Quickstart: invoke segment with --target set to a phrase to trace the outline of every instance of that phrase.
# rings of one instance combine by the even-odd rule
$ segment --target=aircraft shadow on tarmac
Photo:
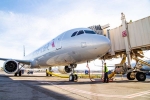
[[[33,90],[37,90],[35,91],[40,92],[46,95],[51,98],[52,97],[58,100],[75,100],[75,98],[72,98],[66,95],[61,94],[57,92],[47,89],[37,86],[35,86],[29,83],[32,82],[37,82],[37,81],[19,80],[13,80],[10,78],[8,77],[10,76],[0,75],[0,86],[3,85],[3,87],[1,87],[0,92],[2,94],[8,95],[14,87],[14,90],[16,90],[19,85],[16,85],[16,88],[13,84],[12,86],[12,82],[14,84],[19,84],[17,83],[22,84],[23,84],[23,85],[33,89]],[[9,98],[13,99],[17,99],[18,97],[1,96],[0,95],[0,100],[5,100]],[[8,88],[6,93],[5,88]],[[17,90],[21,92],[23,90]],[[10,94],[13,95],[13,93],[15,94],[15,92],[12,93]],[[7,87],[11,87],[10,91],[9,88]],[[25,98],[27,97],[22,97],[22,99]],[[9,82],[9,86],[7,86],[8,84]],[[35,99],[33,98],[32,98],[30,99]],[[4,83],[6,82],[7,84]],[[27,90],[26,92],[28,92]]]

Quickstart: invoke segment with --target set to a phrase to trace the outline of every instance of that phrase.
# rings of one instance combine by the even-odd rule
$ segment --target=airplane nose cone
[[[107,51],[109,50],[111,46],[110,41],[109,39],[104,36],[103,37],[102,39],[101,37],[100,43],[101,41],[100,45]]]
[[[96,47],[97,49],[98,47],[99,52],[102,54],[106,53],[110,50],[111,46],[110,41],[107,37],[101,35],[100,37],[100,35],[96,37],[94,41],[93,41]]]

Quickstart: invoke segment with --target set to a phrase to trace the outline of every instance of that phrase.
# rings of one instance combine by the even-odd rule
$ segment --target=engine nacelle
[[[59,68],[58,66],[58,71],[63,74],[66,74],[71,72],[73,70],[67,66],[60,66]]]
[[[8,60],[4,63],[3,67],[4,71],[9,74],[12,74],[17,72],[19,68],[19,65],[17,61],[13,60]]]

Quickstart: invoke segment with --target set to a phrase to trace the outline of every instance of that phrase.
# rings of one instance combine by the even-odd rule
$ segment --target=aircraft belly
[[[47,61],[55,55],[55,52],[50,52],[52,53],[48,53],[44,55],[41,57],[37,58],[38,64],[40,66],[52,66],[52,64],[47,64]]]
[[[98,58],[99,57],[103,56],[106,52],[107,53],[108,52],[104,49],[103,51],[103,48],[85,48],[86,50],[83,49],[81,52],[80,50],[78,55],[77,53],[76,60],[78,63],[81,63],[88,61],[86,60],[90,61]]]
[[[60,54],[55,56],[48,59],[46,63],[49,65],[55,65],[53,66],[58,65],[66,65],[70,64],[74,62],[74,59],[67,53],[63,53],[65,54]]]
[[[75,51],[73,51],[69,53],[63,53],[63,54],[59,52],[57,52],[57,55],[50,53],[52,54],[48,54],[43,57],[45,59],[43,59],[39,61],[38,62],[40,66],[63,66],[68,65],[74,63],[83,63],[87,61],[87,60],[90,61],[102,56],[102,54],[103,54],[107,51],[95,48],[86,48],[82,49],[84,48],[80,49]]]
[[[88,61],[86,60],[90,61],[95,59],[99,56],[95,53],[93,53],[93,50],[95,49],[91,49],[85,48],[89,50],[81,49],[75,52],[74,50],[72,53],[69,54],[74,58],[75,63],[78,63],[76,64],[80,63],[84,63]]]

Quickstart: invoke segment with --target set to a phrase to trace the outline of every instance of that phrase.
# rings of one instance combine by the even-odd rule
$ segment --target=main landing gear
[[[74,73],[74,67],[75,69],[77,65],[75,64],[71,64],[70,67],[72,68],[72,72],[69,76],[69,81],[77,81],[78,79],[78,75]]]
[[[16,76],[17,76],[18,73],[20,77],[22,74],[21,70],[20,70],[13,75]]]
[[[22,74],[21,68],[25,65],[24,64],[20,66],[22,67],[20,68],[19,69],[14,75],[15,76],[17,76],[18,73],[20,77]]]
[[[132,80],[136,79],[135,78],[139,81],[145,81],[146,79],[146,74],[142,72],[129,72],[127,75],[127,79]]]

